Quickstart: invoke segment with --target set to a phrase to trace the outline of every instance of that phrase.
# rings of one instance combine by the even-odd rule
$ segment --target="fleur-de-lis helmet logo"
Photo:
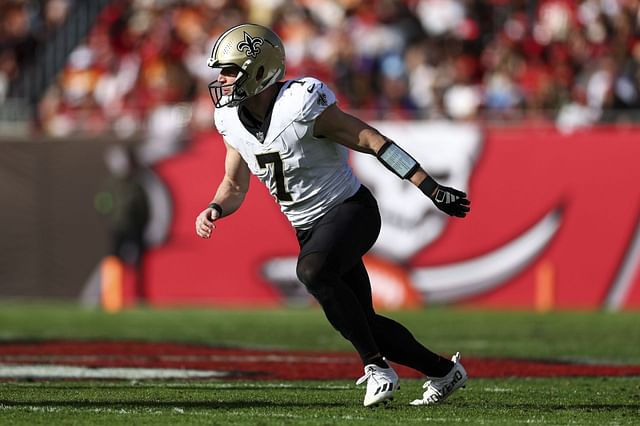
[[[250,35],[245,31],[244,34],[244,40],[237,44],[237,49],[240,51],[245,53],[248,57],[256,58],[261,51],[259,47],[265,42],[262,38],[256,37],[255,38]]]

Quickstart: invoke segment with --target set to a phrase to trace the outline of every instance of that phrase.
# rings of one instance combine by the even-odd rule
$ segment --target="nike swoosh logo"
[[[313,91],[315,87],[315,82],[311,87],[307,88],[307,90],[309,93],[313,93],[311,92]]]

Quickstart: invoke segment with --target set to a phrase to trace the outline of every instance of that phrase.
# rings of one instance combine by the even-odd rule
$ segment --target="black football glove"
[[[437,208],[449,215],[463,218],[470,210],[470,202],[467,198],[467,194],[454,188],[453,188],[440,185],[430,177],[428,177],[418,186],[433,202]]]

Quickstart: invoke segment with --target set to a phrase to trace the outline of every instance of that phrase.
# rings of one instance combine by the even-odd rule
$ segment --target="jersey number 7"
[[[269,164],[273,164],[273,171],[276,182],[276,195],[279,201],[292,201],[291,194],[286,191],[284,173],[283,163],[279,153],[277,152],[270,152],[272,153],[257,154],[256,158],[260,167],[264,169]]]

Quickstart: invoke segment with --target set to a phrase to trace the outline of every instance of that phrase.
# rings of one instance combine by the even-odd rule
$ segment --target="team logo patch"
[[[319,92],[318,95],[318,99],[317,101],[319,105],[323,106],[327,106],[328,104],[327,98],[325,93]]]
[[[245,54],[249,57],[255,58],[261,51],[259,47],[264,44],[264,39],[257,37],[253,37],[246,32],[242,32],[244,33],[244,40],[237,44],[237,49]]]

